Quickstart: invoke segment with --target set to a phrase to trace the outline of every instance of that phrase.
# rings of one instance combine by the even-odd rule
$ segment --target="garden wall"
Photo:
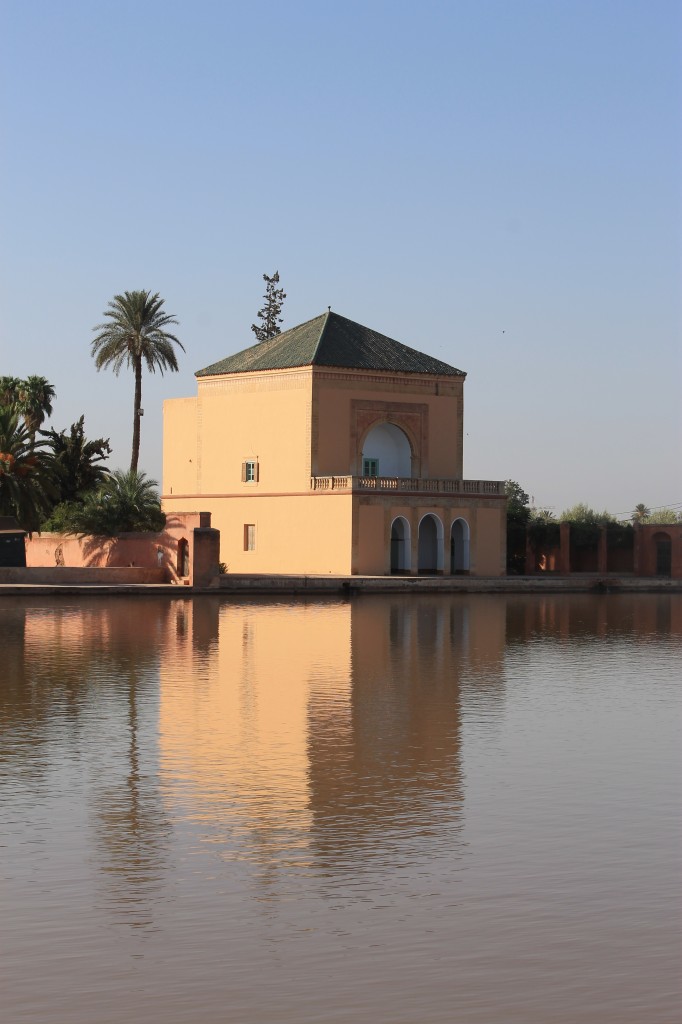
[[[210,513],[199,512],[168,515],[165,530],[159,533],[129,533],[113,537],[75,537],[70,535],[43,533],[26,539],[26,564],[29,569],[43,569],[40,582],[64,582],[64,569],[75,570],[132,569],[153,571],[153,577],[139,582],[188,582],[192,580],[195,558],[196,530],[203,541],[205,534],[214,533],[210,529]],[[56,575],[54,580],[47,580],[47,570]],[[125,582],[137,582],[133,578]]]
[[[586,543],[577,530],[575,538],[570,523],[559,523],[560,547],[548,543],[542,538],[534,543],[529,530],[527,536],[525,573],[530,575],[545,571],[557,571],[563,574],[576,573],[597,574],[632,574],[642,577],[666,576],[675,579],[682,579],[682,524],[651,524],[637,525],[628,533],[614,528],[600,527],[596,543]]]
[[[167,573],[162,569],[134,567],[119,567],[93,568],[58,566],[49,567],[38,566],[34,567],[0,567],[0,584],[14,584],[40,586],[86,585],[91,586],[119,586],[125,584],[163,584],[168,583]]]

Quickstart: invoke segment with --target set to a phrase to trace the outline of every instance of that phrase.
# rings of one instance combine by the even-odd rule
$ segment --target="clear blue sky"
[[[252,343],[250,328],[261,302],[263,273],[278,269],[286,291],[285,328],[332,309],[466,370],[465,472],[468,477],[517,479],[540,505],[561,509],[580,500],[619,514],[641,501],[651,506],[682,503],[681,438],[681,11],[677,0],[488,0],[241,3],[159,0],[5,0],[0,21],[2,302],[0,373],[47,375],[58,391],[52,425],[62,429],[84,412],[88,435],[112,437],[114,466],[128,465],[132,426],[132,375],[96,371],[89,353],[91,331],[115,293],[144,287],[162,293],[186,348],[179,375],[144,377],[141,467],[160,480],[162,399],[195,393],[194,371]]]

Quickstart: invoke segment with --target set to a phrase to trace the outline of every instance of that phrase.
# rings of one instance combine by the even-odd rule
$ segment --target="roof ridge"
[[[328,308],[327,312],[323,313],[324,320],[313,353],[311,363],[314,363],[320,348],[326,330],[328,325],[331,314],[331,308]]]
[[[307,321],[297,324],[292,327],[288,328],[275,337],[280,338],[284,335],[292,331],[302,328],[306,327],[314,321],[319,319],[323,316],[327,316],[323,312],[322,314],[318,314]]]

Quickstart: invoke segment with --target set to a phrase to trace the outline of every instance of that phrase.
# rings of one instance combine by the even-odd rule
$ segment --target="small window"
[[[255,524],[244,524],[244,551],[254,551],[256,546],[255,541]]]
[[[363,476],[368,477],[378,477],[378,459],[368,458],[363,458]]]
[[[258,482],[259,476],[259,466],[257,460],[247,460],[242,463],[242,473],[241,478],[242,482],[253,483]]]

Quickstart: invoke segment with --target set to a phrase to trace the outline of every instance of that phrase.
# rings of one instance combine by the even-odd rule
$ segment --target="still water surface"
[[[682,599],[671,595],[526,597],[442,595],[312,602],[131,599],[0,599],[2,658],[0,689],[0,1018],[4,1024],[290,1024],[669,1024],[680,1019],[679,729]]]

